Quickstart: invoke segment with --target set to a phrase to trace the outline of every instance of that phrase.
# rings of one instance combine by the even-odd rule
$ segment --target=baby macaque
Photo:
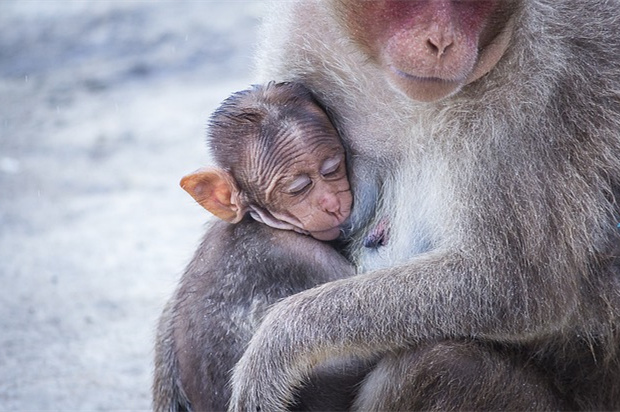
[[[248,212],[256,220],[278,229],[286,229],[309,235],[319,240],[333,240],[339,237],[341,226],[350,214],[352,198],[345,165],[345,151],[334,127],[326,114],[318,105],[308,90],[300,84],[289,83],[271,84],[259,86],[235,94],[225,101],[212,117],[209,142],[219,168],[202,169],[183,178],[180,185],[201,205],[216,216],[231,223],[239,223]]]
[[[321,284],[355,274],[353,267],[328,241],[337,239],[351,210],[352,197],[346,171],[345,152],[338,135],[328,116],[303,85],[294,83],[271,83],[236,93],[227,99],[211,117],[208,140],[217,167],[202,169],[183,178],[180,184],[199,204],[222,220],[213,223],[181,279],[180,286],[165,309],[159,324],[155,361],[154,410],[225,410],[230,397],[230,373],[270,305],[286,297]],[[349,407],[342,404],[342,385],[351,377],[350,393],[362,375],[364,366],[347,361],[338,366],[338,385],[330,384],[330,368],[317,369],[310,379],[307,390],[321,393],[326,402],[317,406],[304,404],[303,390],[298,399],[299,408],[335,409]],[[333,386],[338,387],[338,395],[330,396],[329,392]],[[338,399],[339,404],[330,403],[329,398]]]

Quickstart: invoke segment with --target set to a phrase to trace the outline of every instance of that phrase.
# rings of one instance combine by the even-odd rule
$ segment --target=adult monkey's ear
[[[203,168],[183,177],[180,183],[181,187],[185,190],[202,206],[217,217],[231,223],[237,223],[242,219],[246,212],[247,208],[241,202],[241,196],[235,180],[227,171],[216,168]]]

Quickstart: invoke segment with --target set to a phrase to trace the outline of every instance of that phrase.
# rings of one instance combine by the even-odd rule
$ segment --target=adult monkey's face
[[[491,70],[501,58],[509,43],[512,33],[511,17],[520,1],[514,0],[342,0],[337,3],[338,16],[342,18],[351,36],[384,72],[390,84],[413,100],[427,102],[436,101],[456,93],[464,86],[476,80]]]

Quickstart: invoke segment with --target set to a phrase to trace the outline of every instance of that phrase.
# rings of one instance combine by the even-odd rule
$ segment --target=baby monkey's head
[[[232,223],[239,222],[248,211],[256,219],[276,228],[289,229],[308,234],[320,240],[333,240],[339,236],[340,228],[351,212],[352,197],[346,171],[345,152],[337,132],[327,115],[306,87],[298,83],[269,83],[236,93],[224,101],[210,118],[208,142],[218,168],[202,169],[183,178],[181,184],[199,203],[216,216]]]

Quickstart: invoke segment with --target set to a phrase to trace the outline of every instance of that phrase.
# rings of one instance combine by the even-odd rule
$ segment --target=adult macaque
[[[352,200],[345,164],[345,152],[338,135],[326,114],[316,103],[309,91],[300,84],[270,84],[235,93],[211,116],[208,141],[218,167],[200,170],[183,178],[180,185],[200,204],[222,220],[212,225],[184,275],[179,288],[166,308],[160,322],[156,351],[154,406],[157,411],[185,409],[201,410],[225,410],[230,396],[230,373],[269,305],[286,296],[354,273],[352,265],[330,245],[316,240],[336,240],[350,212]],[[339,366],[352,377],[352,387],[365,365],[345,359]],[[354,392],[351,387],[346,399],[339,388],[334,402],[320,406],[331,407],[349,401]],[[329,378],[330,372],[326,369],[322,376]],[[342,384],[341,373],[337,373],[338,383]]]
[[[350,177],[354,196],[352,256],[364,274],[331,282],[282,300],[269,311],[234,371],[232,411],[284,411],[311,369],[323,360],[348,355],[379,360],[360,385],[354,407],[361,410],[443,410],[620,409],[620,235],[618,227],[620,209],[620,6],[618,1],[588,0],[435,0],[405,1],[302,0],[276,3],[268,13],[259,56],[260,80],[302,81],[332,113],[350,154]],[[363,248],[363,241],[380,220],[389,223],[389,243],[376,249]]]

